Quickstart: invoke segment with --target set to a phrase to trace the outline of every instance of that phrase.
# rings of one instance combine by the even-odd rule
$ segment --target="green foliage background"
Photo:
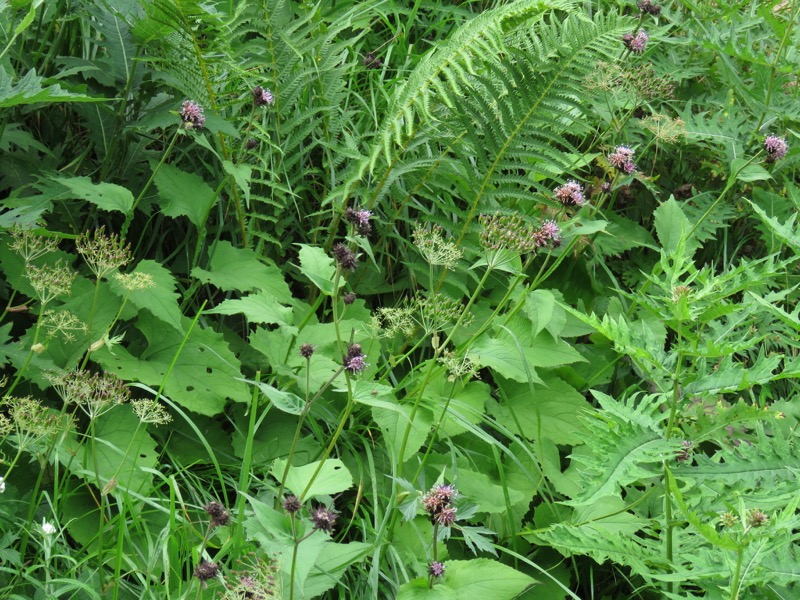
[[[731,3],[667,2],[653,15],[649,3],[523,0],[487,2],[216,0],[0,0],[0,221],[2,416],[0,423],[0,596],[12,598],[540,598],[793,598],[798,594],[798,331],[798,163],[800,6],[775,0]],[[425,511],[426,491],[446,483],[456,486],[457,521],[445,525]],[[186,100],[204,107],[204,126],[189,127],[179,111]],[[621,144],[635,151],[636,169],[615,169],[613,153]],[[560,203],[557,189],[579,181],[585,202]],[[649,33],[643,53],[625,47],[623,35]],[[63,382],[85,374],[97,377],[79,394]],[[786,157],[769,152],[767,135],[786,141]],[[369,211],[369,236],[359,229],[351,211]],[[231,518],[216,523],[208,502],[221,502]],[[338,512],[334,528],[320,527],[320,509]],[[270,90],[274,102],[254,103],[256,86]],[[559,226],[559,240],[541,237],[551,221]],[[220,572],[205,578],[198,566],[213,562]],[[357,254],[358,268],[341,264],[344,252]],[[430,576],[431,562],[444,563],[444,577]],[[288,494],[298,497],[302,508],[286,511]]]

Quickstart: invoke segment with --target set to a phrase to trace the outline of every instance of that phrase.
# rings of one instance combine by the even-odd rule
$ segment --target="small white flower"
[[[54,525],[48,522],[43,518],[41,528],[43,533],[48,536],[52,535],[57,531]]]
[[[0,477],[0,493],[4,493],[6,488],[6,486],[5,481],[3,477]]]

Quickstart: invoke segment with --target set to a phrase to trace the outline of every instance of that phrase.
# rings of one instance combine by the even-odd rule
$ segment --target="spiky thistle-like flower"
[[[423,508],[430,518],[432,523],[445,527],[449,527],[455,522],[457,514],[457,508],[451,504],[457,495],[457,490],[452,484],[439,484],[434,486],[423,496],[421,500]]]
[[[773,135],[769,135],[764,140],[763,144],[767,155],[765,160],[769,163],[775,162],[783,158],[787,153],[789,148],[785,139]]]
[[[608,155],[608,162],[617,169],[627,174],[634,172],[637,168],[634,162],[633,162],[635,151],[629,147],[624,145],[618,145],[611,154]]]
[[[759,509],[752,509],[748,515],[748,526],[752,528],[758,528],[767,525],[769,521],[769,517],[763,512]]]
[[[338,513],[331,509],[324,507],[319,507],[311,513],[310,517],[313,525],[313,529],[322,531],[330,534],[333,532],[333,528],[338,518]]]
[[[647,43],[649,39],[649,35],[645,31],[640,29],[636,34],[630,33],[625,34],[622,36],[622,40],[625,46],[632,52],[636,54],[640,54],[644,52]]]
[[[357,256],[345,243],[336,243],[333,248],[333,254],[338,264],[344,269],[351,270],[355,270],[359,265]]]
[[[299,350],[299,354],[306,359],[310,359],[313,354],[315,350],[315,346],[309,343],[305,343],[300,346]]]
[[[275,100],[274,96],[270,89],[263,87],[259,85],[254,88],[252,92],[255,106],[265,106],[272,105]]]
[[[290,494],[285,496],[282,505],[285,511],[290,514],[294,514],[298,512],[302,508],[302,504],[298,498],[294,495]]]
[[[343,368],[351,375],[355,375],[362,372],[369,366],[366,362],[366,355],[363,353],[361,345],[356,343],[350,343],[347,352],[343,360]]]
[[[545,220],[542,224],[539,229],[534,232],[534,238],[537,248],[546,247],[558,247],[561,243],[561,234],[560,229],[556,222],[552,220]]]
[[[383,62],[380,58],[376,56],[375,52],[370,51],[365,54],[363,61],[364,66],[368,69],[379,69],[383,66]]]
[[[439,578],[443,576],[446,568],[446,565],[442,562],[434,561],[429,564],[428,571],[429,575],[436,578]]]
[[[561,185],[554,190],[554,196],[559,202],[566,206],[574,206],[578,207],[583,206],[586,202],[583,187],[574,180],[570,180],[565,184]]]
[[[205,122],[204,109],[197,103],[191,100],[187,100],[182,103],[180,115],[186,129],[198,128],[202,128]]]
[[[226,525],[229,521],[230,517],[229,513],[221,503],[214,501],[209,502],[203,507],[205,511],[211,518],[210,522],[212,527],[217,527]]]
[[[658,16],[661,12],[662,8],[661,6],[652,2],[652,0],[640,0],[637,4],[637,6],[643,14],[650,14],[654,16]]]
[[[204,583],[211,579],[215,578],[218,574],[220,570],[218,565],[214,562],[202,560],[197,566],[194,572],[194,576],[199,580]]]
[[[349,207],[345,210],[345,219],[355,226],[357,233],[362,237],[368,237],[372,231],[372,226],[371,222],[372,212],[364,209],[356,209]]]

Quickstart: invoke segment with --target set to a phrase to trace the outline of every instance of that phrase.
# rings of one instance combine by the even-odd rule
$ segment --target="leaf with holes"
[[[203,415],[212,416],[221,413],[228,399],[240,402],[249,402],[250,396],[247,386],[241,379],[240,362],[229,348],[222,335],[210,329],[203,329],[197,324],[192,330],[188,340],[183,345],[184,335],[172,329],[164,328],[162,323],[145,312],[139,314],[136,325],[149,341],[141,356],[134,356],[124,347],[116,347],[113,355],[104,347],[93,354],[93,358],[105,368],[127,381],[137,381],[156,387],[164,383],[164,393],[182,406]],[[184,328],[189,330],[190,322],[184,318]]]

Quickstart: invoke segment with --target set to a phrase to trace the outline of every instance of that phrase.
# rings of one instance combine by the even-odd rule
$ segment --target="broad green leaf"
[[[530,347],[525,347],[524,352],[528,363],[535,367],[543,367],[547,368],[560,366],[585,361],[581,354],[567,342],[562,339],[556,339],[552,335],[541,333],[534,338],[530,343]]]
[[[252,250],[236,248],[229,242],[222,240],[214,243],[209,250],[210,259],[208,271],[198,267],[192,270],[191,274],[203,283],[210,283],[224,291],[247,291],[260,290],[272,294],[279,302],[290,304],[292,300],[292,294],[279,268],[267,258],[261,258]]]
[[[95,421],[93,443],[78,444],[77,439],[67,439],[59,451],[63,463],[70,466],[73,473],[96,485],[98,478],[102,487],[117,485],[120,490],[147,495],[151,489],[153,475],[148,472],[157,466],[156,444],[128,405],[116,407]]]
[[[437,377],[426,387],[423,393],[423,398],[427,406],[437,419],[442,416],[438,431],[439,435],[446,437],[450,437],[461,434],[468,430],[465,424],[475,425],[481,422],[483,416],[485,401],[491,397],[491,389],[487,384],[476,381],[465,382],[459,381],[451,382],[442,377]],[[445,407],[448,408],[443,416],[442,413]]]
[[[525,495],[516,489],[506,488],[494,481],[486,474],[459,468],[457,481],[459,493],[478,506],[478,511],[484,513],[505,513],[507,509],[507,500],[509,505],[513,505],[525,500]]]
[[[523,310],[533,324],[533,334],[537,335],[545,329],[555,338],[560,334],[566,323],[566,313],[556,301],[555,297],[550,290],[534,290],[526,295]]]
[[[472,560],[445,561],[445,576],[429,590],[427,577],[404,584],[398,592],[397,600],[450,600],[473,599],[512,600],[537,582],[534,579],[504,564],[488,559],[481,558]]]
[[[759,164],[753,163],[747,164],[749,159],[740,158],[732,160],[731,167],[731,176],[736,178],[736,180],[744,182],[763,181],[771,179],[772,175],[764,167]]]
[[[263,382],[258,382],[246,380],[247,383],[255,385],[259,388],[275,407],[284,412],[291,414],[298,415],[302,414],[306,404],[304,400],[295,394],[280,390]]]
[[[115,294],[122,298],[127,298],[128,302],[139,309],[146,309],[154,316],[174,329],[179,332],[183,333],[182,316],[178,303],[180,297],[174,290],[176,286],[174,276],[158,262],[150,260],[144,260],[137,265],[133,272],[149,276],[154,281],[154,286],[140,290],[129,291],[122,287],[118,280],[114,276],[110,278],[110,287]]]
[[[490,367],[503,377],[520,382],[541,382],[532,365],[528,362],[523,349],[517,345],[507,336],[503,339],[491,338],[485,335],[479,338],[468,350],[468,358],[481,367]]]
[[[157,170],[154,180],[162,200],[161,212],[169,217],[187,216],[190,222],[198,228],[203,227],[211,209],[216,202],[218,197],[217,193],[198,175],[194,173],[189,173],[168,164],[162,164],[159,168],[155,163],[150,166]]]
[[[319,290],[328,295],[332,295],[337,291],[334,287],[334,280],[336,269],[333,258],[325,253],[322,248],[299,243],[300,248],[299,253],[299,258],[300,262],[299,269]],[[339,277],[338,287],[344,286],[344,278]]]
[[[654,212],[654,224],[660,242],[665,251],[669,255],[673,255],[678,251],[682,243],[686,242],[686,237],[691,229],[691,224],[681,209],[677,201],[671,198],[671,199],[661,204]]]
[[[247,519],[244,524],[248,539],[254,539],[264,548],[268,548],[271,557],[280,568],[279,575],[281,587],[285,590],[289,588],[293,567],[294,569],[295,595],[296,600],[308,598],[302,591],[308,578],[321,556],[325,547],[330,543],[330,537],[322,532],[314,531],[299,544],[295,545],[289,520],[285,514],[255,499],[250,499],[253,516]],[[305,524],[300,522],[301,527]]]
[[[220,314],[224,315],[243,314],[252,323],[289,325],[293,320],[292,309],[281,305],[272,294],[265,292],[258,292],[239,299],[228,299],[211,309],[205,311],[206,314]]]
[[[94,184],[89,177],[73,177],[71,178],[59,178],[53,180],[69,189],[72,197],[78,198],[89,202],[104,210],[121,212],[126,215],[130,214],[133,207],[134,199],[133,195],[127,188],[111,183],[102,183]]]
[[[580,393],[561,379],[553,377],[546,377],[543,384],[534,384],[532,391],[530,386],[509,382],[502,385],[503,397],[501,401],[489,403],[489,412],[513,431],[531,440],[537,440],[542,437],[552,440],[555,444],[580,444],[585,440],[586,429],[579,417],[591,407]],[[522,430],[517,432],[517,422]]]
[[[450,588],[438,583],[432,588],[429,588],[429,577],[423,577],[407,582],[400,587],[395,600],[461,600],[455,591]]]
[[[399,455],[406,430],[410,428],[402,458],[402,462],[409,460],[418,452],[428,437],[433,420],[430,411],[424,408],[419,408],[414,416],[412,424],[411,417],[412,407],[405,404],[399,404],[392,408],[373,407],[372,411],[374,419],[383,432],[384,439],[392,451],[395,457]]]
[[[10,75],[4,68],[0,67],[0,109],[21,105],[26,105],[44,103],[75,102],[108,102],[107,98],[94,98],[81,94],[72,93],[63,89],[57,84],[43,87],[44,80],[36,75],[36,71],[32,69],[14,84]]]
[[[373,545],[361,542],[351,542],[346,544],[329,542],[323,548],[305,582],[304,591],[305,598],[314,598],[333,588],[341,578],[347,568],[364,559]]]
[[[149,342],[140,357],[133,356],[125,347],[116,347],[113,355],[104,347],[91,356],[106,369],[128,381],[138,381],[157,388],[164,382],[164,394],[184,407],[203,415],[212,416],[221,413],[228,399],[238,402],[249,403],[250,393],[245,383],[241,379],[240,362],[229,348],[222,335],[210,329],[195,325],[184,345],[184,334],[171,328],[165,328],[162,322],[143,312],[138,318],[137,325]],[[189,324],[186,318],[183,326],[188,330]]]
[[[626,511],[627,505],[625,501],[618,497],[611,496],[597,499],[594,503],[576,508],[571,522],[582,524],[586,529],[586,535],[594,535],[599,528],[611,533],[619,533],[632,536],[648,524],[647,520],[631,512]]]
[[[291,466],[285,480],[281,482],[287,488],[299,496],[304,493],[303,499],[315,496],[337,494],[350,488],[353,484],[352,475],[342,461],[338,459],[327,459],[320,465],[321,461],[314,462],[300,467]],[[280,482],[286,468],[286,461],[282,459],[276,459],[270,472]]]

